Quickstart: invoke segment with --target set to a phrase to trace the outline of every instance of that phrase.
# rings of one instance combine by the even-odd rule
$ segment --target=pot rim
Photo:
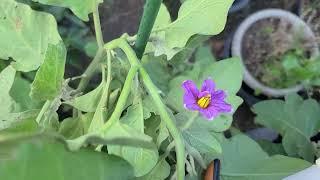
[[[243,59],[241,51],[242,47],[242,40],[247,31],[252,25],[258,21],[272,17],[279,18],[284,18],[292,24],[295,29],[300,29],[300,31],[303,26],[304,35],[311,39],[315,39],[315,36],[310,27],[302,20],[297,16],[291,12],[280,9],[265,9],[267,10],[262,10],[255,13],[251,15],[242,22],[234,34],[232,42],[231,49],[232,56],[236,56],[240,57],[244,70],[244,80],[247,85],[251,88],[260,90],[264,94],[268,96],[279,97],[285,96],[290,93],[297,92],[303,89],[303,85],[299,84],[295,86],[286,88],[275,88],[269,87],[263,84],[259,81],[249,72],[244,63],[242,59]],[[313,43],[312,54],[313,58],[319,54],[318,44],[315,41],[311,43]]]

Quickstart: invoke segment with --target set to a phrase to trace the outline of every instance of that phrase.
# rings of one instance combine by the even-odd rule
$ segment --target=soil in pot
[[[249,28],[244,36],[242,44],[242,52],[244,63],[252,75],[262,83],[267,86],[274,88],[286,88],[291,87],[299,83],[304,78],[304,74],[300,76],[295,76],[300,72],[292,73],[288,73],[287,69],[291,66],[301,66],[310,59],[311,53],[310,51],[312,43],[312,39],[306,39],[303,35],[303,33],[297,32],[289,22],[283,19],[277,18],[268,18],[258,21]]]

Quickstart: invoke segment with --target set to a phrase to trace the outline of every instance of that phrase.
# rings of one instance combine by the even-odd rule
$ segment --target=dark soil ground
[[[126,32],[132,35],[136,33],[138,28],[138,24],[143,10],[143,6],[144,0],[133,0],[123,1],[109,0],[100,7],[102,28],[105,41],[110,40],[119,36]],[[210,43],[212,50],[214,54],[218,59],[222,59],[226,56],[224,52],[226,44],[226,40],[231,37],[233,33],[236,29],[239,24],[249,15],[259,10],[267,8],[277,8],[286,9],[291,11],[294,10],[295,0],[251,0],[249,6],[242,10],[238,12],[229,15],[226,27],[224,31],[218,36],[211,38],[208,43]],[[237,111],[234,116],[234,125],[244,131],[252,129],[256,127],[253,122],[254,115],[251,111],[249,106],[244,103]],[[168,8],[172,15],[172,18],[175,19],[177,15],[179,4],[180,6],[179,0],[164,0]]]

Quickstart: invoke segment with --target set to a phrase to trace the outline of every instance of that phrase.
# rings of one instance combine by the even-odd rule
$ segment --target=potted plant
[[[232,56],[240,56],[244,69],[244,81],[249,87],[268,96],[280,97],[292,92],[296,92],[303,89],[303,82],[312,82],[319,75],[316,73],[319,62],[316,58],[318,54],[318,47],[315,41],[315,37],[311,29],[298,17],[290,12],[278,9],[266,9],[253,14],[246,19],[241,24],[234,35],[231,48]]]

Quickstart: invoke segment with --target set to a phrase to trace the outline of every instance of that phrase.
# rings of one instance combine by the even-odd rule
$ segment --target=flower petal
[[[193,103],[195,104],[184,104],[185,108],[191,110],[197,110],[197,111],[201,109],[198,105],[199,104]]]
[[[185,91],[184,96],[184,104],[186,105],[191,104],[195,104],[197,100],[199,92],[199,91],[196,86],[194,82],[190,80],[188,80],[183,82],[182,87],[184,90]]]
[[[219,90],[211,92],[211,96],[213,100],[222,100],[222,101],[226,98],[226,94],[225,91],[221,90]]]
[[[210,105],[210,107],[213,107],[217,111],[221,113],[227,113],[232,112],[232,106],[224,101],[219,101],[215,100],[217,101],[212,101]]]
[[[205,109],[200,109],[200,113],[207,119],[210,121],[212,120],[219,115],[219,112],[215,109],[216,108],[212,106],[210,107],[209,107]]]
[[[210,94],[210,92],[208,91],[201,91],[198,95],[197,99],[198,98],[199,99]]]
[[[205,91],[212,92],[213,92],[215,88],[215,84],[213,80],[211,79],[206,79],[203,83],[202,85],[201,92]]]

